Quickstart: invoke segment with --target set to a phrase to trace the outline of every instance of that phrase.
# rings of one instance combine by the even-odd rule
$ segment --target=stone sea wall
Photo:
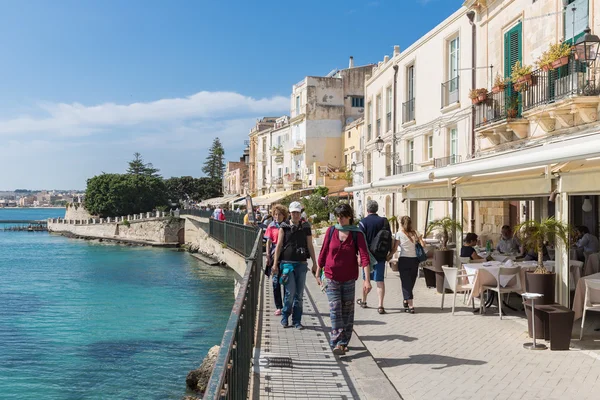
[[[80,204],[66,204],[65,219],[67,220],[85,220],[95,218]]]
[[[175,245],[183,243],[183,230],[185,221],[161,212],[130,215],[125,217],[78,219],[80,220],[66,219],[48,219],[48,230],[52,232],[66,234],[78,237],[119,241],[139,242],[140,244],[161,245]]]

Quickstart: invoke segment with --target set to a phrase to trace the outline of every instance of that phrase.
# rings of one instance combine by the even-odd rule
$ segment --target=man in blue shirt
[[[385,230],[389,232],[391,238],[391,230],[387,218],[378,216],[378,203],[372,199],[367,202],[367,209],[368,215],[360,221],[359,226],[361,230],[365,233],[367,244],[369,248],[380,231]],[[376,282],[379,303],[378,306],[378,312],[385,315],[385,310],[383,306],[383,302],[385,294],[385,281],[384,283],[386,261],[390,260],[392,256],[392,247],[390,242],[388,252],[385,256],[379,255],[374,255],[378,263],[373,267],[370,275],[371,281]],[[364,309],[367,305],[367,293],[363,293],[362,298],[356,301]]]

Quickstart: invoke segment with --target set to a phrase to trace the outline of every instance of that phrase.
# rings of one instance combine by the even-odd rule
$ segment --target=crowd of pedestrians
[[[276,205],[270,210],[274,220],[266,227],[265,236],[267,243],[267,259],[265,274],[272,279],[276,315],[281,317],[281,325],[285,328],[291,327],[302,329],[303,297],[308,270],[308,259],[312,261],[311,273],[328,297],[331,325],[330,345],[335,355],[345,355],[353,332],[356,282],[359,278],[359,270],[362,269],[362,291],[355,303],[365,308],[374,281],[377,288],[378,313],[386,314],[384,306],[385,288],[384,278],[386,262],[392,260],[395,253],[399,251],[398,265],[404,300],[404,308],[407,313],[414,313],[413,290],[418,274],[419,261],[416,248],[423,243],[422,236],[414,230],[409,216],[402,217],[400,230],[393,237],[388,219],[378,216],[378,203],[370,200],[367,205],[368,215],[356,224],[354,212],[350,204],[341,204],[335,208],[334,213],[337,223],[326,230],[318,259],[313,244],[311,227],[304,215],[300,202],[292,202],[288,208],[282,205]]]

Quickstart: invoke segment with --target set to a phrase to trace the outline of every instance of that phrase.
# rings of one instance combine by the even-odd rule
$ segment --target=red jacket
[[[343,244],[339,239],[339,231],[335,230],[331,236],[331,241],[329,240],[330,236],[330,230],[335,229],[331,226],[325,234],[323,245],[318,260],[319,265],[324,268],[325,276],[329,279],[340,282],[344,282],[358,279],[359,266],[356,251],[356,247],[351,231]],[[370,258],[365,238],[362,232],[357,233],[359,256],[360,254],[360,266],[370,265]]]

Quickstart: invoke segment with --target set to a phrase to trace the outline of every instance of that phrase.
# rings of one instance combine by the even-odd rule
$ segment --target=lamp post
[[[579,38],[575,44],[575,56],[579,61],[584,62],[589,66],[596,60],[598,53],[598,49],[600,45],[600,39],[598,36],[591,33],[591,30],[588,25],[584,31],[584,35],[580,38]]]

